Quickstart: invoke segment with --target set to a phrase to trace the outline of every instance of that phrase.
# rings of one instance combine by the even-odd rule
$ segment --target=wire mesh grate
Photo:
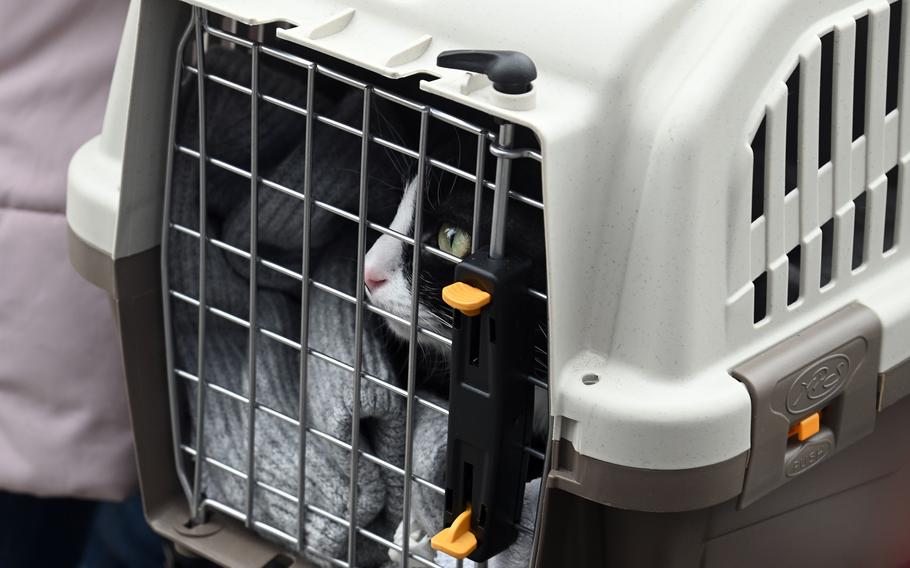
[[[488,116],[477,123],[386,88],[366,72],[348,73],[315,62],[319,56],[263,39],[270,34],[227,21],[196,8],[179,48],[175,72],[162,257],[168,342],[168,361],[178,474],[196,520],[213,510],[241,521],[249,528],[334,566],[356,566],[362,539],[401,553],[401,566],[437,564],[410,550],[408,537],[399,544],[358,520],[361,464],[367,462],[402,480],[401,523],[409,527],[415,486],[443,495],[444,488],[414,473],[414,421],[417,408],[447,416],[445,400],[423,394],[420,387],[427,353],[442,353],[451,348],[451,338],[421,312],[427,291],[422,280],[425,263],[440,262],[452,267],[462,259],[425,237],[425,201],[441,198],[423,189],[434,179],[447,175],[470,195],[471,252],[483,243],[479,237],[490,223],[483,206],[497,189],[492,174],[497,159],[510,159],[513,172],[508,199],[531,213],[540,231],[539,254],[543,257],[540,175],[541,153],[533,148],[510,152],[499,147],[495,124]],[[354,202],[345,205],[314,195],[314,157],[321,139],[316,129],[355,139],[359,149]],[[364,286],[365,258],[371,244],[383,236],[396,240],[406,252],[411,275],[407,309],[391,309],[371,301]],[[310,424],[307,396],[315,380],[308,366],[315,360],[351,375],[353,392],[348,440]],[[362,445],[361,393],[364,384],[405,401],[403,460],[399,464]],[[314,276],[314,214],[356,225],[354,285],[344,286]],[[346,510],[330,511],[312,503],[307,494],[308,437],[350,454]],[[273,192],[302,206],[300,257],[291,262],[269,256],[275,252],[260,242],[262,192]],[[410,231],[394,227],[389,212],[372,206],[374,163],[408,164],[417,188]],[[259,426],[272,419],[296,430],[297,440],[288,440],[297,458],[295,491],[264,480],[257,462]],[[312,295],[323,294],[353,308],[353,352],[350,360],[313,346]],[[275,125],[263,118],[277,110],[302,122],[302,130],[293,134],[303,148],[296,185],[268,175],[267,127]],[[296,381],[300,391],[295,413],[263,399],[261,369],[263,345],[293,353],[298,361]],[[374,316],[397,328],[404,359],[400,380],[371,372],[364,359],[365,320]],[[220,431],[209,432],[211,397],[235,404],[246,420],[241,461],[232,464],[209,451],[206,441]],[[295,284],[299,300],[299,328],[271,328],[261,320],[262,282],[277,277]],[[245,335],[243,379],[227,385],[211,368],[212,335],[229,325]],[[215,192],[243,183],[249,199],[247,242],[233,241],[220,233],[224,221],[212,212],[224,198]],[[215,255],[245,270],[246,301],[242,307],[218,305],[208,293],[222,285],[211,273]],[[542,314],[534,356],[538,363],[527,380],[544,394],[547,387],[546,288],[544,276],[528,290]],[[316,517],[347,530],[347,548],[342,558],[309,545],[305,532],[306,523]],[[213,149],[223,144],[210,133],[213,123],[241,123],[248,153],[229,160]],[[174,213],[181,163],[195,167],[196,217]],[[212,49],[237,51],[248,66],[241,80],[206,69]],[[265,494],[296,509],[295,531],[275,525],[256,507]],[[206,494],[206,479],[217,472],[243,484],[243,499],[237,504]],[[175,252],[185,249],[192,242],[197,286],[180,286],[174,276]],[[303,96],[287,97],[268,91],[265,73],[280,69],[298,82]],[[218,113],[210,104],[210,94],[217,90],[245,99],[248,106],[243,117]],[[360,111],[343,117],[320,109],[321,92],[357,98]],[[441,133],[459,141],[457,158],[451,160],[432,154],[431,146]],[[180,354],[187,339],[175,330],[181,316],[195,321],[194,358]],[[548,446],[542,436],[537,446],[527,445],[525,455],[543,472]],[[195,109],[195,136],[186,141],[178,134]],[[411,115],[409,134],[386,115]],[[518,524],[518,531],[533,535],[536,527]],[[530,133],[520,132],[529,145],[538,144]]]

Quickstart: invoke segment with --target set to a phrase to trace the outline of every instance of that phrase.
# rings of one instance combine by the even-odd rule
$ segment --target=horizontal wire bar
[[[547,382],[531,375],[529,375],[524,378],[533,385],[544,390],[545,391],[549,391],[549,386]]]
[[[203,501],[202,505],[234,518],[242,522],[246,522],[246,515],[242,512],[230,506],[213,499],[209,498]],[[279,529],[261,521],[254,521],[255,527],[264,531],[276,537],[295,545],[297,544],[297,538]],[[307,546],[306,552],[311,555],[315,556],[334,565],[347,568],[348,564],[345,562],[334,558],[312,547]],[[309,506],[307,509],[312,510]]]
[[[251,173],[243,169],[218,159],[211,156],[206,156],[206,161],[211,164],[219,167],[244,178],[248,180],[251,179]],[[183,145],[179,144],[176,147],[178,151],[193,158],[199,158],[199,153],[198,151]]]
[[[314,63],[304,58],[263,44],[260,47],[261,53],[277,58],[287,63],[306,68],[315,66]]]
[[[249,48],[252,48],[254,44],[253,42],[242,37],[211,26],[207,22],[204,27],[207,33],[217,38]]]
[[[217,84],[221,85],[248,96],[252,96],[252,89],[241,84],[209,72],[203,75],[203,77]],[[182,68],[191,75],[198,75],[198,69],[192,65],[186,64]]]
[[[206,456],[204,461],[226,472],[236,476],[243,480],[247,480],[247,474],[212,457]],[[182,450],[193,458],[197,458],[197,450],[186,444],[181,444],[181,450]]]
[[[390,541],[362,527],[358,526],[356,531],[363,536],[379,544],[388,548],[393,549],[401,553],[403,549],[401,546],[392,541]],[[408,557],[426,566],[434,568],[442,568],[441,566],[431,561],[413,553],[409,553]],[[404,538],[408,538],[406,534]]]
[[[494,141],[496,137],[495,134],[462,119],[434,108],[430,107],[429,110],[430,116],[475,135],[485,134],[487,137],[491,136]]]
[[[497,133],[490,131],[486,131],[485,136],[492,142],[491,146],[498,146],[495,150],[491,149],[491,153],[513,159],[520,159],[525,158],[532,159],[539,162],[542,162],[542,152],[529,148],[510,150],[506,151],[501,147],[496,144],[497,140]],[[517,154],[512,154],[512,152],[517,152]]]
[[[535,298],[544,302],[548,302],[548,296],[544,293],[534,289],[529,289],[529,292],[531,296]]]
[[[536,449],[528,446],[524,446],[523,449],[527,454],[542,461],[545,459],[545,452]]]
[[[260,94],[260,99],[263,101],[303,116],[307,116],[307,110],[304,108],[271,96],[264,94]]]
[[[317,64],[316,66],[317,73],[341,82],[358,89],[363,90],[367,89],[368,85],[362,82],[330,69]]]
[[[293,536],[262,521],[254,521],[253,523],[254,527],[280,539],[285,540],[292,544],[296,545],[297,541],[296,537]]]
[[[319,507],[310,504],[306,504],[305,507],[309,510],[315,513],[336,523],[345,527],[349,527],[349,523],[347,519],[331,513]]]
[[[374,86],[373,93],[384,99],[408,108],[412,110],[420,112],[425,110],[429,110],[429,107],[420,103],[415,102],[380,88]]]
[[[491,144],[489,149],[490,153],[496,157],[500,157],[508,159],[513,159],[530,158],[539,161],[542,159],[541,154],[531,149],[519,149],[505,148],[496,144]]]

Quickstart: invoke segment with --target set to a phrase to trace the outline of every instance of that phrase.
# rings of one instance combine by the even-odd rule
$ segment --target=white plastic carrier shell
[[[910,175],[910,113],[884,113],[888,2],[847,0],[734,2],[723,0],[628,2],[564,2],[383,0],[212,0],[190,2],[246,23],[290,22],[280,36],[393,78],[426,73],[440,78],[421,83],[425,90],[533,129],[542,144],[549,288],[551,412],[555,418],[554,438],[570,440],[579,454],[614,464],[658,470],[688,469],[719,463],[749,451],[752,408],[746,388],[728,374],[734,366],[855,300],[871,308],[883,323],[882,371],[910,357],[910,297],[905,288],[910,275]],[[162,192],[138,191],[121,183],[123,155],[132,77],[152,55],[138,52],[133,41],[140,19],[139,1],[133,1],[102,134],[81,149],[72,162],[67,206],[69,223],[77,235],[113,259],[131,256],[159,245]],[[753,137],[764,117],[769,156],[780,155],[787,102],[785,80],[799,62],[805,86],[800,128],[817,132],[819,38],[832,29],[840,31],[835,68],[835,122],[831,163],[801,171],[799,188],[785,196],[781,168],[766,169],[765,217],[751,221]],[[840,268],[826,287],[805,285],[798,301],[787,306],[787,252],[800,243],[805,256],[820,254],[821,224],[833,216],[853,226],[853,197],[869,190],[869,234],[882,230],[886,173],[897,164],[901,173],[895,246],[885,254],[871,238],[865,263],[856,271]],[[435,66],[436,56],[445,49],[517,49],[531,56],[540,71],[532,95],[519,99],[496,94],[486,79]],[[858,17],[869,13],[868,98],[865,136],[853,142],[846,126],[850,102],[840,104],[854,63],[850,41]],[[910,109],[910,43],[905,32],[901,49],[899,109]],[[767,316],[754,323],[754,279],[767,271]],[[813,142],[810,135],[799,151],[811,164]],[[807,261],[806,283],[819,274],[817,265]],[[600,377],[593,385],[581,381],[589,373]],[[904,30],[910,29],[910,10],[904,10]]]

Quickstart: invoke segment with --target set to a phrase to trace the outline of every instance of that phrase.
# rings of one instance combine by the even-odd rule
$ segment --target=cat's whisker
[[[394,123],[383,113],[376,111],[376,115],[379,119],[377,125],[381,136],[400,146],[406,146],[404,139],[395,127]],[[397,174],[401,176],[403,180],[403,186],[406,186],[408,168],[407,158],[396,151],[393,151],[387,148],[386,153],[389,158],[391,163]],[[383,126],[392,131],[387,135],[383,133]]]

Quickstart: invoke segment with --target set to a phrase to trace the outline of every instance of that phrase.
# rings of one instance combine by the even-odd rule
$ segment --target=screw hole
[[[588,385],[593,385],[599,382],[599,375],[592,373],[590,373],[583,376],[582,379],[583,384]]]

